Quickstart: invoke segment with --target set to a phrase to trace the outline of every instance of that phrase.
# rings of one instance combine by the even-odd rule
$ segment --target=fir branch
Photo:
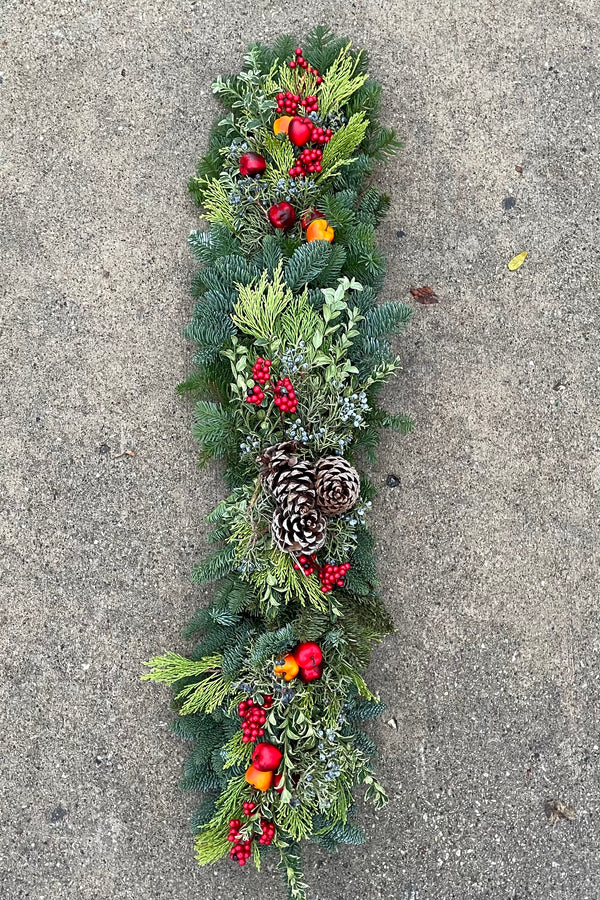
[[[230,448],[232,438],[235,432],[235,425],[231,413],[221,405],[208,401],[201,400],[196,403],[195,414],[195,420],[192,429],[193,436],[201,445],[207,457],[224,457]]]
[[[221,780],[216,773],[206,766],[203,770],[184,775],[180,780],[178,786],[180,790],[202,792],[214,791],[222,787]]]
[[[191,574],[191,579],[193,583],[199,585],[218,580],[233,571],[235,564],[236,554],[235,547],[229,545],[212,553],[201,563],[195,566]]]
[[[297,636],[293,625],[290,623],[274,632],[267,631],[260,635],[254,645],[250,659],[251,663],[256,666],[264,663],[270,658],[282,655],[290,649],[293,644],[297,642]]]
[[[299,291],[319,276],[328,262],[331,255],[331,245],[325,241],[316,241],[302,245],[296,250],[285,266],[285,280],[289,288],[293,291]]]
[[[338,824],[333,826],[330,833],[332,838],[338,843],[353,844],[355,845],[364,843],[365,837],[363,830],[359,827],[350,823]]]
[[[371,157],[380,160],[396,154],[402,146],[401,142],[396,139],[396,135],[394,129],[383,127],[379,127],[368,139],[366,145],[366,150]]]
[[[190,829],[193,835],[211,820],[215,812],[216,794],[207,794],[193,812],[190,822]]]
[[[179,717],[172,722],[170,727],[172,732],[178,737],[184,740],[197,740],[202,733],[206,730],[207,726],[206,717],[202,715],[195,715],[183,718]]]

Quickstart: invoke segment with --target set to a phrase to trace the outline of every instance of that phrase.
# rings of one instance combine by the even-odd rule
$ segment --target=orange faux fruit
[[[292,116],[282,116],[277,118],[274,122],[273,126],[273,130],[275,135],[282,134],[287,134],[288,132],[289,125],[292,119]]]
[[[277,676],[283,676],[285,681],[290,681],[295,678],[299,671],[299,665],[295,658],[292,654],[288,654],[283,657],[283,664],[274,666],[274,674]]]
[[[260,771],[253,766],[250,766],[245,773],[245,778],[248,783],[260,791],[266,791],[271,787],[273,780],[273,772],[264,772]]]
[[[334,238],[334,230],[328,223],[326,219],[322,218],[318,218],[313,220],[308,226],[306,232],[307,241],[322,240],[332,242]]]

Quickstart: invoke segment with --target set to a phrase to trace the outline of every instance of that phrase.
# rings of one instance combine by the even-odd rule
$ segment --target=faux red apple
[[[282,759],[282,754],[279,749],[270,743],[263,742],[257,744],[252,754],[252,763],[255,769],[262,772],[274,772],[279,765]]]
[[[298,645],[293,652],[293,655],[301,669],[304,668],[313,668],[321,664],[323,657],[322,650],[318,644],[311,642],[306,642]]]
[[[320,213],[314,207],[307,212],[306,212],[301,221],[302,228],[306,230],[312,221],[318,218],[322,218],[322,214]]]
[[[262,174],[266,168],[266,161],[261,155],[255,152],[250,151],[245,153],[241,156],[239,166],[240,174],[243,176],[249,176],[253,177]]]
[[[287,201],[283,201],[270,207],[268,211],[268,215],[271,223],[275,228],[285,230],[292,227],[295,221],[295,210]]]
[[[283,774],[275,775],[273,783],[274,789],[278,794],[282,793],[284,789],[283,782]]]
[[[301,147],[308,143],[312,135],[313,123],[308,119],[294,116],[289,124],[288,131],[288,136],[291,142],[296,146]]]
[[[308,667],[300,669],[300,677],[303,682],[308,683],[317,680],[322,677],[323,669],[323,664],[319,664],[312,667]]]

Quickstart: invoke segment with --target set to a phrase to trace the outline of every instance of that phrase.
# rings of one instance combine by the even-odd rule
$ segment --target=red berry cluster
[[[260,824],[262,831],[262,835],[258,839],[258,843],[263,845],[267,845],[271,844],[275,834],[275,827],[273,823],[265,820],[261,820]]]
[[[228,841],[233,842],[239,841],[241,838],[240,828],[241,828],[241,819],[233,819],[229,821],[229,828]]]
[[[314,554],[309,556],[303,555],[298,556],[297,561],[293,564],[293,568],[299,571],[301,567],[305,576],[309,576],[317,572],[321,585],[321,590],[325,593],[330,591],[336,586],[343,587],[345,576],[351,567],[350,563],[344,563],[340,565],[336,565],[327,563],[320,567]]]
[[[243,804],[243,811],[246,816],[252,816],[255,810],[256,810],[256,806],[253,802],[249,801],[245,801]]]
[[[321,591],[325,593],[331,591],[334,586],[344,587],[344,578],[346,574],[351,567],[350,563],[344,563],[340,565],[335,565],[326,563],[320,570],[318,574],[321,582]]]
[[[317,126],[315,125],[312,130],[310,140],[315,143],[323,144],[328,143],[331,139],[333,135],[333,131],[329,128],[324,128],[321,126]]]
[[[294,94],[290,91],[278,93],[276,97],[277,103],[277,112],[292,116],[296,114],[299,103],[300,105],[301,98],[299,94]]]
[[[281,92],[276,95],[277,107],[277,113],[281,113],[292,116],[296,115],[298,106],[302,106],[307,113],[318,111],[318,98],[312,94],[304,98],[299,94],[295,94],[290,91],[285,92]]]
[[[298,563],[293,563],[293,568],[298,571],[301,566],[305,575],[309,576],[315,572],[318,568],[317,560],[314,554],[308,557],[303,555],[298,557]]]
[[[268,381],[270,377],[271,360],[266,360],[261,357],[258,357],[252,369],[252,378],[261,385],[265,385]]]
[[[245,399],[247,403],[260,405],[265,397],[265,390],[273,390],[275,404],[283,412],[295,413],[298,405],[297,397],[290,379],[286,377],[274,383],[270,373],[271,361],[258,357],[252,369],[252,377],[258,383],[253,386]]]
[[[265,396],[264,392],[259,385],[255,385],[245,399],[247,403],[259,405],[261,404]]]
[[[291,382],[289,378],[286,377],[277,381],[274,390],[274,404],[279,407],[282,413],[288,412],[293,414],[297,408],[297,398]]]
[[[242,719],[242,729],[243,735],[242,740],[244,743],[253,742],[258,738],[264,736],[264,728],[262,728],[266,721],[267,715],[266,711],[272,706],[273,699],[271,695],[265,695],[264,700],[264,706],[257,705],[252,698],[239,702],[238,709],[239,714]]]
[[[240,866],[244,866],[251,854],[251,845],[253,836],[246,840],[242,839],[241,832],[241,819],[231,819],[229,822],[229,831],[227,839],[233,844],[229,855],[232,860],[236,860]],[[271,844],[275,835],[275,827],[273,823],[263,819],[260,819],[260,826],[262,833],[258,838],[258,843],[262,845],[267,845]],[[245,815],[252,815],[256,808],[254,803],[246,802],[242,805]]]
[[[306,148],[299,155],[294,166],[288,170],[288,174],[292,177],[304,176],[309,173],[320,172],[322,168],[321,163],[323,154],[321,150],[316,148]]]
[[[323,79],[319,74],[317,69],[311,67],[303,57],[303,53],[302,48],[299,47],[295,49],[296,59],[289,62],[288,64],[291,69],[300,68],[304,69],[317,76],[316,80],[317,84],[321,84]]]
[[[237,861],[240,866],[244,866],[251,853],[251,840],[242,840],[240,832],[241,823],[239,819],[232,819],[229,823],[229,828],[228,841],[234,844],[230,852],[230,859]]]

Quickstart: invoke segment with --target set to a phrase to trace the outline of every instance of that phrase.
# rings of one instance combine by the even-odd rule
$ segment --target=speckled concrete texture
[[[168,733],[167,693],[138,681],[142,661],[161,648],[186,648],[179,631],[203,595],[190,587],[187,573],[206,548],[204,515],[223,493],[217,469],[198,473],[190,434],[191,412],[173,393],[191,363],[181,332],[191,306],[186,235],[198,220],[185,186],[217,109],[209,84],[218,73],[238,70],[245,43],[324,21],[370,49],[373,72],[385,85],[386,116],[404,138],[404,151],[377,174],[394,201],[380,236],[389,264],[385,295],[409,300],[408,287],[431,284],[443,299],[437,307],[418,307],[410,332],[399,344],[406,370],[386,392],[390,409],[412,413],[419,426],[410,438],[385,437],[374,476],[381,490],[375,511],[383,586],[399,630],[375,655],[371,678],[398,726],[375,725],[392,804],[381,814],[364,813],[368,844],[333,857],[309,849],[305,866],[313,900],[476,900],[596,900],[600,896],[599,645],[597,586],[598,388],[600,10],[593,0],[308,2],[298,4],[125,0],[4,0],[0,38],[1,351],[3,440],[0,655],[1,829],[0,894],[4,900],[169,900],[284,897],[277,874],[195,866],[187,821],[196,801],[175,789],[186,747]],[[577,808],[577,821],[548,824],[543,802],[557,797]],[[531,252],[522,270],[510,274],[506,262],[524,248]]]

